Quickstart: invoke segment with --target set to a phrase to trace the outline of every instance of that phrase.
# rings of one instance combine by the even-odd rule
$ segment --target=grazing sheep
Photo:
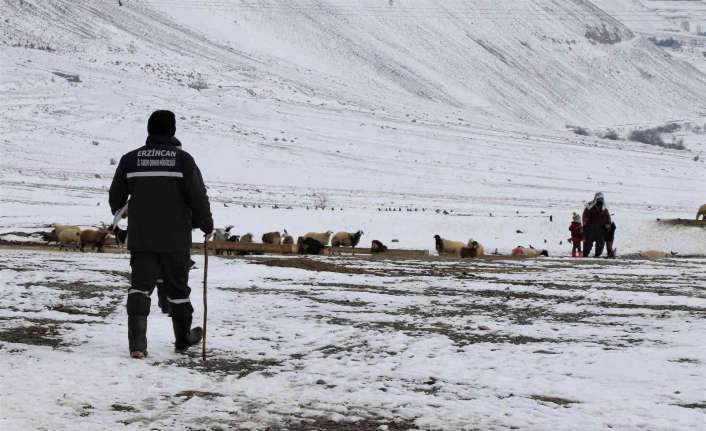
[[[80,236],[81,230],[78,228],[69,228],[61,230],[57,237],[60,244],[60,248],[68,248],[69,244],[74,244],[74,248],[78,248],[80,244]]]
[[[308,237],[299,237],[297,241],[297,245],[298,253],[301,254],[320,255],[323,249],[324,249],[324,245],[319,241],[314,238]]]
[[[240,241],[240,243],[246,244],[251,243],[253,243],[253,235],[250,233],[246,233],[246,234],[241,236]]]
[[[481,244],[474,240],[469,240],[468,245],[460,250],[460,254],[462,258],[479,258],[485,256],[485,252],[484,248]]]
[[[697,213],[696,220],[701,220],[699,219],[706,221],[706,203],[699,208],[699,209]]]
[[[640,252],[640,257],[653,260],[663,259],[667,257],[672,257],[677,255],[677,253],[673,252],[668,253],[663,251],[655,250],[646,250],[648,251],[644,251]]]
[[[98,252],[102,252],[105,242],[107,238],[112,232],[106,228],[102,228],[97,230],[89,229],[84,230],[80,232],[80,250],[84,251],[85,246],[88,245],[92,246],[92,248]]]
[[[347,247],[353,247],[353,248],[357,246],[363,233],[364,232],[360,230],[354,233],[344,232],[338,232],[332,237],[331,242],[332,247],[338,247],[342,246]]]
[[[214,230],[213,240],[221,241],[225,241],[229,238],[230,232],[230,231],[233,227],[233,225],[229,225],[224,228],[218,228]]]
[[[541,256],[545,256],[545,257],[549,256],[547,250],[537,250],[532,247],[528,247],[518,246],[512,250],[512,256],[521,256],[526,257],[533,258]]]
[[[262,242],[265,244],[280,244],[281,242],[281,235],[279,231],[275,232],[269,232],[262,235]]]
[[[332,231],[328,231],[323,233],[311,232],[307,233],[303,236],[303,240],[309,239],[309,238],[317,240],[321,245],[326,246],[328,245],[330,240],[333,233]]]
[[[371,246],[371,254],[375,254],[384,252],[388,250],[388,247],[384,245],[381,241],[377,240],[373,240]]]
[[[56,223],[51,224],[52,229],[53,227],[52,234],[58,239],[59,235],[63,230],[70,229],[76,229],[80,230],[81,229],[77,226],[71,225],[67,225]]]
[[[441,238],[439,235],[435,235],[434,237],[436,244],[436,249],[439,255],[447,254],[445,255],[460,255],[461,249],[467,245],[462,242],[458,241],[454,241]]]

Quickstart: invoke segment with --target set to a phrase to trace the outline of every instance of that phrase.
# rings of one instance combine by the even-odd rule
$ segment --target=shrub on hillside
[[[671,37],[664,39],[658,39],[653,37],[649,39],[656,45],[665,48],[676,49],[680,49],[682,46],[681,42]]]
[[[610,129],[606,131],[602,136],[603,139],[614,140],[618,140],[621,138],[620,137],[616,131],[612,129]]]
[[[629,134],[628,139],[631,141],[640,142],[649,145],[657,146],[669,149],[684,150],[683,140],[678,141],[674,141],[671,143],[666,143],[662,137],[662,133],[667,133],[669,132],[664,132],[665,126],[659,127],[648,129],[639,130],[634,130]]]
[[[570,129],[576,134],[582,136],[590,136],[591,134],[589,130],[585,128],[576,126],[569,126]]]

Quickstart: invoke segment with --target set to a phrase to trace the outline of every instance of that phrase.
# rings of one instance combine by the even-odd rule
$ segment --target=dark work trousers
[[[171,307],[172,317],[177,320],[190,320],[193,310],[189,297],[191,291],[188,285],[188,275],[191,264],[190,252],[168,253],[131,252],[131,286],[128,292],[127,305],[127,312],[129,316],[149,316],[151,302],[150,298],[159,277],[163,280],[163,287],[166,294],[166,299]]]
[[[583,256],[588,257],[595,242],[595,256],[599,257],[602,255],[605,244],[606,231],[604,225],[589,225],[584,227],[584,233],[585,237],[583,251]]]

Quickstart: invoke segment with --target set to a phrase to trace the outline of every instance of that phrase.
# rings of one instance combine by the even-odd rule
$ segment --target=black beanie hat
[[[175,116],[173,112],[166,110],[158,110],[153,112],[149,118],[147,127],[149,135],[155,135],[171,137],[175,135],[176,128],[175,123]]]

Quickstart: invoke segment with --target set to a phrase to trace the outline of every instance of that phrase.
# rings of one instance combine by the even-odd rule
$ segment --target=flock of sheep
[[[303,254],[319,254],[326,246],[339,247],[350,247],[355,248],[359,243],[361,238],[364,233],[360,230],[356,232],[339,232],[335,234],[331,231],[321,232],[309,232],[297,238],[296,244],[299,252]],[[226,241],[244,244],[249,244],[254,243],[252,234],[248,233],[241,235],[232,235],[231,232],[233,226],[231,225],[224,228],[219,228],[214,231],[213,239],[217,241]],[[261,238],[263,244],[288,245],[295,245],[294,237],[288,233],[285,228],[283,235],[278,231],[264,233]]]
[[[77,226],[54,223],[51,225],[52,229],[49,233],[43,233],[43,239],[49,243],[53,242],[57,242],[62,250],[64,248],[68,249],[72,248],[84,251],[86,246],[91,246],[94,251],[102,252],[107,239],[113,235],[110,229],[104,227],[96,229],[82,229]]]
[[[357,247],[364,233],[360,230],[356,232],[310,232],[298,237],[296,243],[293,236],[284,229],[283,234],[278,231],[268,232],[262,235],[261,239],[263,244],[296,245],[298,253],[305,254],[320,254],[329,244],[332,248],[341,247]],[[116,244],[125,243],[126,230],[115,233],[105,226],[94,229],[82,229],[78,226],[53,223],[51,231],[42,233],[43,239],[49,243],[54,242],[58,243],[61,249],[79,249],[83,252],[88,245],[95,251],[102,252],[106,241],[110,238],[115,238]],[[476,258],[485,256],[486,252],[484,246],[472,239],[467,242],[456,241],[443,238],[439,235],[434,236],[436,250],[440,256],[452,256],[464,258]],[[249,233],[242,235],[231,235],[232,225],[214,230],[214,240],[248,244],[254,243],[253,235]],[[535,249],[531,247],[517,247],[512,250],[512,255],[528,257],[548,256],[547,251]],[[380,240],[372,240],[371,249],[372,254],[383,252],[388,249]],[[698,209],[696,219],[706,220],[706,203]]]

